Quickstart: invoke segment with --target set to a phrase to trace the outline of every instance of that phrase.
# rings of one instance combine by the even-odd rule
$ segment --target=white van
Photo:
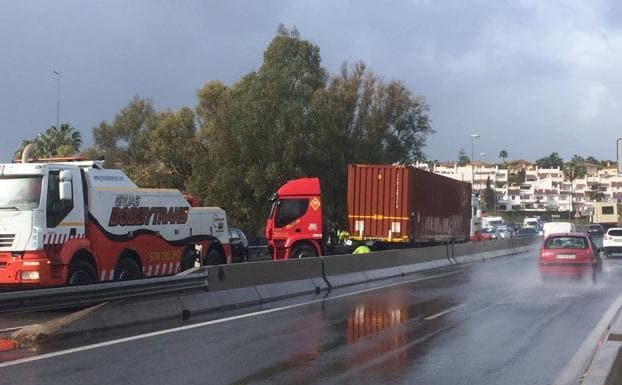
[[[533,217],[531,218],[525,218],[523,222],[523,227],[526,228],[530,227],[534,228],[539,231],[540,229],[541,231],[539,224],[539,218],[537,217]]]
[[[543,236],[545,239],[548,235],[558,233],[569,233],[577,231],[574,224],[569,222],[548,222],[543,225]]]

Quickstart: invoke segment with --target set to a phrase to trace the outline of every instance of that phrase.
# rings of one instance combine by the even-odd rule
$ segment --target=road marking
[[[460,304],[447,309],[443,311],[427,317],[423,319],[426,321],[433,320],[444,315],[460,308],[466,306],[466,304]]]
[[[137,335],[79,347],[15,360],[2,363],[0,363],[0,368],[12,366],[41,360],[100,348],[147,338],[213,325],[277,312],[337,299],[392,287],[454,275],[462,273],[461,271],[455,271],[406,281],[398,282],[386,285],[338,295],[331,297],[319,299],[297,304],[290,305],[253,312],[194,324]]]

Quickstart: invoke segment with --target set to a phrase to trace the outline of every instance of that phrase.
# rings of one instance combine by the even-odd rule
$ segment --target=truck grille
[[[5,247],[10,247],[12,246],[15,239],[15,234],[0,234],[0,248]]]

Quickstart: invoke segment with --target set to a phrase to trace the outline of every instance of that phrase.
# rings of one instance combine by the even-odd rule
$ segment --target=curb
[[[582,379],[581,384],[586,385],[619,384],[619,381],[615,382],[609,382],[608,378],[611,374],[615,374],[619,375],[620,368],[613,365],[618,361],[618,353],[621,342],[617,341],[609,341],[610,330],[618,330],[622,331],[621,325],[620,312],[622,308],[622,293],[616,299],[609,307],[603,315],[591,333],[584,341],[581,346],[557,378],[554,385],[566,385],[577,384]],[[612,328],[612,324],[617,325]],[[613,329],[617,327],[621,329]]]

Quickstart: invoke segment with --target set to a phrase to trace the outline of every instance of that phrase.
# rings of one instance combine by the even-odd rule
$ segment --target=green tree
[[[570,181],[571,185],[571,203],[569,213],[569,219],[574,207],[574,181],[578,179],[582,178],[586,175],[587,171],[584,159],[578,155],[574,155],[572,159],[564,164],[563,168],[563,172],[566,179]]]
[[[505,150],[501,150],[499,153],[499,158],[503,160],[502,161],[504,164],[508,156],[508,152]]]
[[[60,127],[52,126],[36,136],[34,140],[24,140],[21,147],[16,152],[14,157],[18,158],[25,146],[31,143],[33,144],[33,149],[31,153],[32,157],[42,158],[61,157],[66,157],[71,156],[79,152],[82,142],[81,133],[67,123],[62,123]]]
[[[356,162],[409,163],[416,159],[423,159],[422,149],[427,134],[432,132],[427,114],[428,107],[422,97],[414,96],[400,81],[383,82],[360,62],[351,67],[344,64],[340,75],[329,77],[321,66],[319,47],[302,39],[296,30],[289,31],[281,26],[264,54],[263,63],[259,69],[246,75],[229,87],[217,82],[209,82],[198,93],[199,100],[197,114],[201,125],[199,143],[207,148],[207,156],[197,158],[190,189],[201,196],[205,202],[221,205],[234,223],[251,231],[258,231],[264,224],[268,198],[284,181],[304,176],[318,176],[322,184],[324,214],[329,221],[342,225],[345,217],[345,173],[347,164]]]
[[[520,170],[516,173],[513,173],[508,176],[508,184],[511,186],[520,185],[524,183],[525,181],[526,174],[525,170]]]
[[[342,184],[334,181],[345,181],[347,165],[351,163],[394,163],[411,164],[417,160],[421,161],[425,160],[422,150],[427,135],[432,132],[427,114],[428,107],[422,97],[413,95],[402,83],[396,81],[384,82],[360,62],[350,66],[343,64],[340,75],[331,77],[326,87],[318,90],[314,93],[310,108],[314,135],[309,138],[308,163],[305,168],[308,175],[318,175],[323,182],[324,206],[325,215],[331,222],[344,226],[346,193]]]
[[[93,129],[94,146],[84,151],[86,155],[97,158],[104,156],[107,167],[123,168],[130,178],[141,187],[175,188],[181,190],[186,190],[186,185],[192,174],[195,158],[204,156],[197,133],[196,118],[194,111],[187,107],[183,107],[177,112],[170,111],[160,112],[154,111],[152,100],[136,97],[115,116],[112,123],[104,122]]]
[[[559,167],[560,169],[564,167],[564,162],[557,152],[552,153],[546,157],[536,160],[536,163],[538,167],[543,168],[557,168]]]
[[[320,64],[319,48],[307,41],[300,40],[297,30],[289,31],[280,25],[278,33],[264,53],[264,60],[260,69],[245,76],[229,89],[214,83],[209,84],[200,91],[198,113],[202,123],[201,141],[209,147],[205,158],[198,160],[197,173],[193,179],[192,190],[203,197],[204,201],[223,206],[234,223],[255,231],[262,227],[267,206],[267,199],[276,188],[286,180],[304,175],[304,167],[309,161],[309,143],[314,133],[312,129],[309,105],[314,92],[324,86],[327,76]]]
[[[470,163],[470,159],[467,155],[464,149],[465,148],[461,148],[458,153],[458,166],[462,166],[461,167],[465,166]]]
[[[183,106],[178,112],[167,111],[156,115],[155,124],[148,136],[148,155],[156,162],[146,169],[157,167],[166,177],[157,181],[155,186],[171,187],[182,190],[186,189],[186,182],[190,179],[193,169],[192,165],[194,158],[201,155],[197,134],[195,114],[192,110]]]
[[[600,202],[604,200],[605,196],[604,192],[603,192],[606,188],[606,186],[598,183],[595,183],[590,186],[590,191],[588,192],[588,196],[591,201],[596,202]]]
[[[152,101],[135,96],[115,117],[111,123],[101,122],[97,127],[93,128],[94,148],[105,155],[107,167],[122,167],[128,169],[140,168],[151,161],[148,157],[148,138],[155,125],[155,112]]]
[[[596,159],[596,158],[592,156],[588,156],[585,160],[585,163],[592,164],[590,165],[598,166],[600,165],[600,161]]]

